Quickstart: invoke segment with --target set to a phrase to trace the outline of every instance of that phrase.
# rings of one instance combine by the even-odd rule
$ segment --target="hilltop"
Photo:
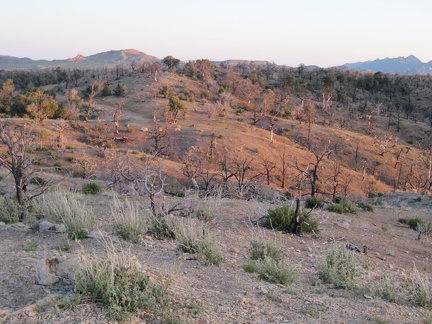
[[[47,188],[45,195],[34,197],[21,222],[0,225],[1,249],[5,279],[0,284],[0,315],[8,322],[110,321],[110,311],[84,297],[75,299],[69,266],[80,267],[89,253],[104,261],[108,251],[124,251],[133,264],[140,264],[140,273],[168,284],[173,300],[167,315],[178,306],[190,322],[256,322],[332,323],[395,322],[417,323],[431,319],[427,296],[411,295],[431,278],[431,241],[426,231],[418,240],[418,233],[398,220],[416,218],[428,225],[431,221],[431,134],[429,100],[432,91],[429,77],[401,77],[381,73],[359,74],[332,69],[286,68],[271,64],[257,65],[241,62],[234,66],[215,64],[205,59],[185,63],[168,56],[135,69],[128,63],[111,67],[72,71],[54,68],[36,72],[1,71],[0,124],[30,126],[24,151],[33,172],[26,179],[25,198]],[[298,235],[257,226],[269,214],[268,210],[283,206],[294,207],[299,197],[302,209],[312,194],[322,202],[322,208],[305,209],[317,222],[321,232]],[[283,261],[290,268],[293,282],[276,284],[262,279],[267,275],[245,272],[254,242],[262,240],[281,246],[283,253],[276,265]],[[322,281],[319,272],[330,251],[344,247],[349,243],[368,247],[368,254],[352,252],[356,270],[352,285],[344,287]],[[57,194],[65,196],[66,206],[81,206],[78,214],[95,221],[74,236],[60,225],[43,230],[42,221],[60,222],[45,209],[61,201]],[[129,203],[136,207],[135,229],[143,225],[144,230],[132,241],[118,222]],[[185,245],[210,237],[222,259],[210,266],[208,257],[194,247],[186,250]],[[150,229],[155,217],[175,224],[177,238],[163,238]],[[13,196],[17,188],[11,174],[1,168],[0,198]],[[63,279],[43,287],[40,283],[41,267],[59,262],[47,271]],[[159,318],[150,311],[135,313],[132,322],[159,322]],[[349,212],[326,208],[333,205],[343,206],[336,201],[345,202]],[[138,54],[115,52],[106,55],[131,58]],[[100,188],[94,195],[81,195],[85,188]],[[165,226],[162,220],[162,232],[170,234]],[[75,62],[89,59],[77,56]]]

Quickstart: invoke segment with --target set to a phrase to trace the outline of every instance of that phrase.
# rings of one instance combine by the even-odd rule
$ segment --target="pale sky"
[[[81,54],[86,56],[106,51],[132,48],[160,58],[170,55],[185,61],[206,58],[212,60],[240,59],[253,60],[263,60],[296,67],[301,63],[326,67],[381,58],[414,55],[424,62],[432,60],[432,43],[429,36],[432,31],[432,0],[426,0],[210,0],[43,0],[0,0],[0,16],[2,28],[0,34],[0,55],[6,55],[36,59],[65,59]]]

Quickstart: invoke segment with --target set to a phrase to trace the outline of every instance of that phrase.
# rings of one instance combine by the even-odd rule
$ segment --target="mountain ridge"
[[[418,74],[423,75],[432,74],[432,61],[427,62],[423,62],[413,55],[410,55],[406,57],[400,56],[401,57],[391,58],[387,57],[383,59],[378,59],[360,62],[346,63],[338,68],[349,70],[368,71],[382,72],[386,73],[399,74],[404,74],[413,75]]]

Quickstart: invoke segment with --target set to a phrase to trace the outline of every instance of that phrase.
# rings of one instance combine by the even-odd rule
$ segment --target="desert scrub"
[[[314,197],[308,197],[305,201],[305,208],[322,208],[324,205],[324,200],[320,198]]]
[[[149,212],[148,217],[149,223],[148,228],[148,232],[152,235],[159,239],[176,239],[176,225],[172,219],[167,215],[162,214],[158,214],[154,215],[153,213]]]
[[[18,204],[18,202],[15,198],[9,197],[0,196],[0,221],[8,224],[9,223],[15,223],[19,221],[25,207]]]
[[[106,254],[102,257],[99,255],[83,254],[82,259],[82,265],[80,269],[76,271],[74,288],[77,293],[89,297],[94,301],[102,304],[109,309],[113,318],[120,321],[127,320],[135,313],[139,311],[145,311],[151,313],[155,316],[165,320],[174,310],[175,306],[169,291],[170,281],[165,278],[152,276],[150,277],[145,270],[133,255],[123,250],[119,250],[105,241]]]
[[[268,216],[264,220],[264,226],[278,230],[283,231],[292,232],[292,223],[295,212],[296,211],[288,206],[282,206],[272,209],[268,209]],[[299,214],[301,225],[301,231],[304,233],[313,233],[318,234],[320,231],[318,222],[311,217],[310,213],[306,212],[304,209],[300,209]]]
[[[333,203],[327,206],[326,210],[340,214],[349,213],[355,213],[356,211],[356,206],[351,202],[346,199],[346,198],[337,197],[333,199]]]
[[[319,279],[325,283],[332,284],[336,288],[351,288],[354,283],[354,279],[357,273],[357,268],[355,264],[353,256],[353,252],[347,250],[342,246],[335,249],[330,250],[326,255],[325,263],[321,268],[318,274]]]
[[[407,299],[409,303],[418,306],[423,307],[428,309],[432,309],[432,283],[427,275],[422,275],[415,267],[411,276],[406,282]]]
[[[117,234],[125,240],[134,243],[138,243],[141,239],[143,235],[145,235],[148,229],[148,219],[145,214],[140,205],[136,201],[135,203],[128,200],[121,202],[118,197],[114,196],[110,204],[111,216],[114,228]]]
[[[254,238],[251,242],[249,250],[250,258],[252,260],[257,260],[262,261],[267,258],[271,258],[277,261],[282,261],[284,254],[282,247],[275,241],[268,239],[258,238]]]
[[[55,223],[64,223],[69,239],[80,239],[84,238],[96,223],[96,219],[91,208],[86,202],[83,195],[59,190],[54,192],[49,192],[43,195],[36,205],[35,207],[38,213],[43,215]]]
[[[296,277],[297,271],[294,267],[288,267],[284,262],[275,260],[269,257],[268,257],[263,260],[257,263],[257,268],[256,272],[258,273],[259,278],[273,283],[287,285],[285,284],[293,283]]]
[[[372,204],[364,202],[359,202],[358,204],[357,202],[357,207],[358,207],[363,210],[366,211],[370,212],[374,212],[374,208]]]
[[[94,183],[88,183],[82,186],[82,192],[87,195],[95,195],[101,192],[102,190],[102,189],[98,184]]]
[[[412,230],[417,230],[418,226],[424,223],[425,222],[421,219],[417,217],[415,218],[399,218],[398,221],[399,222],[403,224],[405,224],[409,226],[409,228],[414,229]]]
[[[225,260],[218,248],[216,242],[207,229],[201,222],[194,221],[193,219],[188,219],[178,223],[176,238],[178,242],[178,250],[182,252],[194,254],[199,253],[203,255],[206,264],[219,265]]]

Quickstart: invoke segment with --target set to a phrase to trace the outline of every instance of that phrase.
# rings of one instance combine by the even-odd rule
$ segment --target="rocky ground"
[[[264,210],[269,206],[262,203],[223,199],[217,211],[217,217],[211,229],[226,260],[219,266],[207,266],[197,258],[176,252],[176,241],[157,240],[147,235],[140,243],[130,245],[119,239],[112,233],[104,209],[104,200],[111,198],[107,195],[100,195],[91,202],[98,214],[100,230],[106,231],[114,244],[126,247],[149,272],[168,276],[172,279],[171,290],[179,298],[189,298],[195,301],[197,312],[187,320],[192,323],[423,323],[432,323],[432,311],[405,303],[401,305],[383,300],[367,289],[383,278],[393,281],[413,273],[414,267],[432,281],[432,236],[423,236],[419,242],[416,232],[397,222],[398,218],[418,216],[432,223],[432,198],[426,196],[416,202],[417,195],[400,194],[382,197],[382,206],[376,206],[375,211],[341,215],[319,210],[314,211],[315,217],[320,221],[322,230],[319,237],[289,235],[255,227],[248,223],[248,219],[258,219],[258,210]],[[71,282],[68,278],[79,263],[79,255],[82,250],[102,253],[103,245],[97,237],[70,242],[69,250],[65,252],[66,234],[60,232],[31,230],[27,224],[18,223],[11,225],[0,224],[0,322],[9,323],[96,323],[113,322],[106,309],[85,299],[75,305],[67,301],[73,296]],[[286,262],[297,267],[298,275],[294,284],[285,286],[268,283],[242,270],[242,264],[248,259],[250,242],[253,237],[263,233],[277,240],[286,248]],[[359,271],[356,282],[363,289],[349,290],[334,289],[324,285],[312,286],[317,280],[317,272],[325,257],[326,251],[336,245],[344,245],[349,242],[361,246],[368,245],[368,254],[356,254]],[[58,275],[54,280],[41,285],[41,266]],[[145,314],[138,314],[130,321],[136,323],[155,323],[159,321]]]

